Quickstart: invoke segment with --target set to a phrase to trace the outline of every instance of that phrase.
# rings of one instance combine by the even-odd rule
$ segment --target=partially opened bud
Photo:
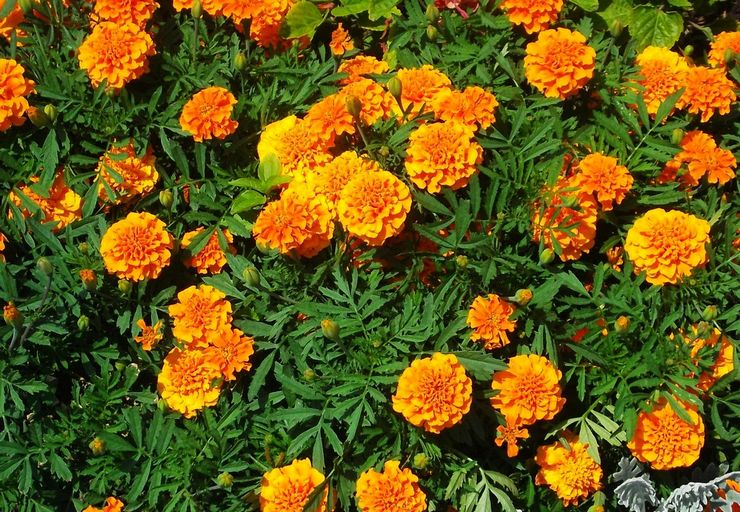
[[[324,336],[329,339],[335,340],[339,338],[340,329],[337,323],[330,319],[324,319],[321,323],[321,329]]]
[[[402,82],[398,78],[394,76],[387,82],[387,86],[390,93],[393,96],[398,100],[402,94]]]
[[[58,115],[58,111],[56,107],[52,104],[48,104],[44,107],[43,111],[48,117],[52,123],[55,121]]]
[[[616,332],[621,334],[627,332],[630,326],[631,322],[630,318],[626,316],[622,315],[615,320],[614,327]]]
[[[526,288],[524,289],[520,289],[515,293],[514,300],[517,304],[521,306],[525,306],[531,301],[533,297],[533,293],[531,289]]]
[[[35,107],[29,107],[27,110],[27,115],[33,125],[39,128],[50,127],[51,121],[44,111],[39,109]]]
[[[13,302],[8,302],[4,307],[3,312],[3,316],[5,323],[9,326],[19,329],[23,324],[24,320],[24,316],[16,307]]]
[[[37,268],[47,275],[51,275],[53,273],[54,269],[53,265],[49,259],[45,257],[42,257],[37,260]]]
[[[702,317],[706,322],[710,322],[716,319],[718,315],[718,309],[716,305],[709,305],[703,310]]]
[[[87,290],[92,291],[96,289],[98,284],[97,276],[94,270],[90,269],[81,269],[79,273],[80,278],[83,284]]]
[[[106,446],[104,441],[98,437],[95,437],[89,444],[90,449],[94,455],[102,455],[105,451]]]

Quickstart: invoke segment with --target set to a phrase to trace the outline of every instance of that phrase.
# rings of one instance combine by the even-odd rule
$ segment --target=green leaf
[[[640,6],[634,9],[632,19],[629,25],[630,34],[632,35],[638,46],[639,50],[651,45],[660,47],[671,48],[678,40],[683,29],[683,17],[678,13],[674,12],[666,13],[661,9],[645,6]]]
[[[603,11],[598,13],[606,23],[613,34],[618,33],[624,26],[628,26],[630,24],[634,9],[632,0],[615,0]]]
[[[689,9],[692,8],[692,3],[688,0],[668,0],[669,4],[676,7]]]
[[[477,380],[490,380],[494,372],[505,369],[507,367],[505,363],[485,353],[469,351],[463,351],[452,353],[472,376]]]
[[[599,0],[569,0],[574,4],[586,11],[591,12],[596,11],[599,7]]]
[[[265,196],[253,190],[246,190],[239,195],[234,201],[230,210],[232,214],[241,212],[252,208],[256,206],[264,204],[266,200]]]
[[[308,1],[300,1],[291,8],[286,17],[284,22],[286,30],[286,34],[288,38],[297,38],[305,36],[312,38],[316,30],[323,20],[321,12],[314,4]]]

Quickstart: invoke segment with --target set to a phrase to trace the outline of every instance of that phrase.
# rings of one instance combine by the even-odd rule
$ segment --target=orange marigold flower
[[[212,16],[218,16],[222,14],[226,6],[236,2],[241,3],[247,3],[240,0],[203,0],[201,2],[203,10]],[[193,0],[173,0],[173,6],[177,11],[181,11],[185,9],[192,9],[193,5]]]
[[[219,274],[227,262],[226,255],[220,244],[218,233],[214,231],[206,244],[198,253],[185,258],[183,262],[188,267],[196,269],[199,274]],[[193,240],[198,234],[203,232],[206,228],[200,227],[184,234],[181,243],[181,249],[187,249]],[[227,249],[233,254],[237,253],[233,244],[233,236],[226,228],[221,231],[227,243]]]
[[[614,246],[606,251],[607,260],[614,270],[618,272],[621,271],[621,268],[624,262],[623,256],[624,254],[624,248],[621,246]]]
[[[493,94],[477,86],[471,86],[462,91],[456,91],[444,89],[432,99],[431,107],[434,111],[436,119],[443,121],[456,121],[474,131],[479,127],[485,129],[492,125],[495,120],[494,111],[499,104]]]
[[[307,188],[315,195],[323,195],[326,199],[332,212],[336,212],[336,208],[342,190],[353,177],[361,173],[381,171],[381,168],[377,162],[365,156],[359,156],[353,151],[346,151],[327,164],[322,166],[307,174],[306,181]]]
[[[386,461],[382,472],[378,472],[371,468],[361,474],[356,483],[356,494],[359,508],[361,512],[389,512],[393,511],[414,512],[422,512],[426,510],[426,495],[420,488],[418,484],[419,478],[408,468],[400,469],[400,461]]]
[[[550,445],[539,447],[534,461],[541,467],[535,478],[536,485],[546,485],[557,494],[565,506],[574,506],[594,492],[602,488],[601,482],[603,475],[603,470],[587,451],[589,444],[581,442],[577,436],[569,432],[564,435],[567,444],[560,441]]]
[[[624,247],[634,266],[635,273],[646,272],[646,279],[649,283],[659,285],[678,283],[683,278],[690,275],[694,268],[703,266],[707,260],[706,246],[709,241],[710,224],[704,220],[679,211],[668,211],[659,208],[648,211],[634,223],[627,234]]]
[[[547,97],[564,99],[578,92],[593,77],[596,54],[595,50],[586,44],[586,39],[582,34],[563,28],[544,30],[539,35],[537,40],[528,44],[524,61],[526,79]]]
[[[25,97],[33,92],[35,85],[33,81],[27,79],[23,76],[25,69],[13,59],[0,59],[0,132],[4,132],[14,126],[19,126],[24,123],[26,118],[24,116],[29,108],[29,103]]]
[[[25,31],[19,28],[19,25],[25,22],[23,10],[17,2],[5,18],[0,18],[0,36],[10,42],[13,32],[15,30],[17,39],[24,39],[27,35]]]
[[[333,94],[324,98],[310,108],[303,119],[303,123],[307,124],[309,130],[313,132],[315,137],[319,139],[324,139],[327,146],[333,146],[335,138],[344,134],[355,134],[355,124],[354,119],[346,107],[346,99],[343,95],[337,94]]]
[[[507,444],[507,457],[512,458],[517,456],[519,452],[518,439],[527,439],[530,437],[527,429],[514,426],[512,426],[508,425],[500,425],[496,428],[498,434],[494,440],[495,444],[500,447],[505,443]]]
[[[161,332],[162,326],[162,321],[158,321],[155,325],[151,326],[147,325],[143,318],[140,318],[136,324],[140,330],[140,332],[133,340],[140,344],[144,351],[150,351],[162,340],[163,336]]]
[[[119,147],[114,147],[101,157],[97,169],[97,173],[100,179],[98,194],[102,201],[112,201],[117,204],[151,192],[159,180],[159,175],[155,166],[155,159],[150,146],[141,158],[137,156],[132,140],[127,146]]]
[[[0,262],[5,262],[5,256],[1,253],[5,250],[6,246],[7,238],[1,231],[0,234]]]
[[[525,426],[533,424],[539,420],[551,420],[562,408],[566,400],[561,395],[560,381],[562,374],[547,358],[534,354],[514,356],[510,359],[506,370],[496,372],[493,377],[492,389],[499,392],[491,398],[491,406],[503,413],[509,426]]]
[[[638,415],[634,434],[627,446],[634,456],[641,461],[649,463],[654,470],[666,470],[690,466],[697,461],[704,443],[705,430],[702,418],[697,412],[695,407],[685,402],[680,402],[692,422],[687,422],[679,416],[665,398],[661,398],[652,408],[649,412],[641,411]]]
[[[252,232],[257,244],[271,249],[276,249],[282,254],[287,254],[294,250],[297,255],[310,258],[314,256],[329,245],[334,230],[333,216],[325,197],[312,195],[302,188],[289,188],[284,191],[279,199],[268,204],[262,211],[255,222]]]
[[[410,114],[419,114],[425,111],[431,110],[433,98],[439,93],[445,90],[450,90],[452,85],[450,79],[443,73],[430,65],[424,65],[419,68],[406,68],[400,69],[397,73],[397,77],[400,81],[402,85],[401,94],[401,103],[405,112],[412,105]]]
[[[282,166],[281,173],[287,176],[304,176],[307,172],[331,161],[332,157],[326,139],[310,129],[310,125],[295,116],[289,116],[281,120],[272,123],[263,129],[257,148],[259,157],[262,162],[271,154],[277,157]]]
[[[102,237],[100,250],[107,271],[122,279],[127,279],[133,281],[140,281],[144,279],[155,279],[170,262],[171,252],[173,245],[173,238],[166,230],[165,223],[153,215],[145,212],[137,213],[131,212],[125,218],[111,225]]]
[[[167,311],[173,320],[173,336],[187,344],[189,348],[204,348],[210,345],[224,330],[230,326],[232,319],[232,305],[226,298],[225,294],[211,286],[203,284],[197,287],[191,286],[179,292],[177,296],[178,302],[169,306]]]
[[[534,213],[532,222],[533,230],[533,241],[538,242],[542,239],[545,247],[559,253],[560,259],[565,262],[579,259],[583,253],[588,253],[594,244],[596,234],[597,206],[593,195],[580,190],[573,186],[570,180],[560,179],[551,192],[545,193],[545,202],[536,202],[534,206]]]
[[[544,30],[557,21],[558,17],[563,6],[563,0],[504,0],[500,7],[505,10],[507,17],[511,23],[522,25],[527,33],[530,34]]]
[[[103,21],[108,21],[123,24],[131,22],[143,28],[152,17],[159,4],[153,0],[94,0],[93,17],[94,22]]]
[[[337,73],[345,73],[349,76],[338,81],[342,86],[366,78],[366,75],[377,74],[383,74],[389,72],[389,68],[386,62],[377,59],[371,56],[358,55],[350,59],[344,60],[338,68]]]
[[[511,319],[516,309],[513,305],[495,294],[488,294],[487,297],[481,296],[475,298],[469,310],[467,317],[467,324],[472,328],[471,339],[475,341],[480,339],[484,344],[485,348],[489,350],[500,348],[510,343],[507,332],[513,332],[516,327],[516,321]]]
[[[153,41],[149,34],[132,22],[125,23],[109,22],[105,21],[95,26],[92,32],[83,42],[78,51],[78,58],[82,69],[86,71],[93,86],[96,87],[106,80],[108,88],[115,90],[123,88],[127,83],[141,76],[149,70],[149,57],[156,53]]]
[[[42,223],[56,222],[55,231],[63,229],[68,225],[82,217],[82,197],[75,192],[66,185],[63,172],[59,170],[45,198],[32,190],[29,186],[23,185],[19,187],[19,191],[39,207],[43,214]],[[11,192],[9,198],[15,205],[21,209],[23,216],[27,218],[33,215],[26,207],[19,196],[15,192]],[[39,178],[34,176],[29,180],[33,183],[39,183]]]
[[[373,80],[365,78],[361,78],[348,84],[340,90],[338,94],[343,97],[345,101],[350,97],[355,97],[360,101],[361,107],[359,116],[363,123],[369,126],[374,125],[379,119],[388,119],[394,112],[397,108],[395,100],[385,88]]]
[[[220,369],[223,376],[226,381],[232,381],[236,379],[235,374],[237,372],[251,370],[250,356],[254,354],[254,338],[245,335],[241,330],[228,326],[209,339],[211,344],[207,350],[207,354]]]
[[[114,497],[108,497],[103,508],[99,508],[91,506],[86,507],[82,512],[123,512],[124,503],[120,500]]]
[[[685,86],[686,77],[689,67],[684,57],[666,48],[652,46],[648,46],[635,58],[635,64],[638,69],[636,82],[642,88],[641,92],[649,114],[655,115],[659,107],[669,96],[675,93],[681,88]]]
[[[730,52],[735,55],[740,54],[740,31],[736,31],[732,32],[723,32],[716,35],[711,45],[711,48],[707,56],[709,64],[718,68],[725,68],[727,64],[726,59],[726,55]]]
[[[428,432],[438,434],[443,430],[451,427],[460,422],[462,418],[470,409],[472,398],[472,381],[466,374],[464,368],[453,354],[434,353],[432,357],[415,360],[400,376],[396,393],[392,397],[394,411],[401,413],[411,424],[424,428]]]
[[[214,86],[202,90],[195,94],[185,105],[179,119],[182,129],[193,135],[194,140],[198,142],[215,138],[223,139],[235,132],[239,123],[231,118],[234,106],[238,102],[233,94],[225,88]]]
[[[219,2],[221,9],[221,14],[227,17],[231,17],[233,21],[236,25],[240,25],[246,20],[250,20],[256,16],[258,16],[267,3],[263,1],[226,0],[220,0]]]
[[[271,470],[263,475],[260,493],[260,512],[302,512],[311,494],[325,479],[324,475],[313,467],[309,459],[295,460],[289,465]],[[323,492],[322,500],[315,512],[327,512],[328,487]]]
[[[577,164],[576,171],[571,181],[572,185],[584,192],[595,196],[604,211],[612,210],[614,205],[620,204],[632,187],[634,179],[626,167],[619,165],[616,158],[597,153],[593,153],[585,157]]]
[[[701,331],[698,326],[692,326],[689,333],[681,333],[684,339],[691,347],[691,356],[698,365],[699,358],[698,355],[701,350],[712,349],[716,355],[710,371],[705,371],[700,375],[697,387],[703,391],[707,391],[722,377],[734,371],[734,347],[730,339],[717,328],[709,329],[705,332]]]
[[[441,191],[442,186],[448,186],[455,190],[467,185],[471,176],[477,172],[477,165],[483,161],[483,151],[480,145],[472,139],[473,133],[463,125],[455,121],[425,124],[410,135],[405,164],[406,171],[413,184],[434,194]]]
[[[372,246],[380,246],[389,238],[398,234],[402,231],[406,218],[411,206],[411,196],[409,188],[400,180],[390,172],[379,170],[374,172],[361,172],[355,175],[345,186],[340,193],[337,207],[338,219],[347,232]]]
[[[23,324],[24,315],[20,312],[12,301],[9,301],[3,308],[3,318],[7,325],[15,327],[17,330]]]
[[[727,77],[724,70],[699,66],[689,68],[686,77],[685,90],[677,104],[678,109],[688,107],[688,111],[693,114],[701,114],[700,122],[707,122],[715,113],[722,115],[729,113],[732,105],[736,99],[735,86],[734,82]]]
[[[329,44],[332,54],[341,56],[347,51],[354,49],[354,44],[348,32],[343,27],[342,23],[340,22],[337,27],[332,33],[331,40]]]
[[[250,26],[250,36],[259,46],[267,48],[279,48],[286,45],[286,41],[280,36],[280,30],[286,15],[297,1],[295,0],[262,0],[261,8],[257,12],[253,14]]]
[[[216,405],[220,394],[222,374],[218,366],[201,350],[181,350],[177,348],[173,348],[166,357],[161,371],[158,377],[158,391],[169,409],[179,412],[187,418],[192,418],[196,413],[204,408]]]

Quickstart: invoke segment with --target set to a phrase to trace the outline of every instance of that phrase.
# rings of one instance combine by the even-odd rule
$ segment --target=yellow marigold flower
[[[336,214],[336,208],[342,190],[353,177],[361,173],[381,171],[381,168],[377,162],[365,156],[359,156],[353,151],[346,151],[327,164],[322,166],[307,174],[306,179],[306,185],[311,192],[316,195],[323,195],[326,199],[331,210]]]
[[[260,512],[302,512],[312,492],[325,481],[325,476],[320,472],[313,468],[309,459],[293,460],[290,465],[274,469],[264,474],[262,480],[260,494]],[[324,489],[322,500],[316,512],[328,512],[327,503],[328,489]]]
[[[309,124],[294,116],[289,116],[264,127],[257,148],[258,154],[261,161],[271,154],[275,155],[282,165],[282,174],[288,176],[304,176],[307,172],[331,161],[332,157],[326,139],[318,136],[316,132],[310,129]]]
[[[309,131],[312,131],[317,139],[324,139],[327,146],[333,146],[335,138],[344,134],[355,134],[355,128],[354,118],[347,109],[346,104],[346,98],[339,94],[333,94],[324,98],[310,108],[303,119],[303,123],[307,123]]]
[[[212,16],[218,16],[224,14],[223,11],[227,5],[234,3],[244,3],[240,0],[202,0],[201,3],[203,10]],[[173,6],[177,11],[181,11],[185,9],[192,9],[193,5],[193,0],[173,0]]]
[[[234,106],[238,102],[233,94],[225,88],[214,86],[202,90],[195,94],[184,106],[179,121],[183,130],[193,135],[194,140],[198,142],[215,138],[223,139],[235,132],[239,123],[231,118]]]
[[[236,379],[235,374],[237,372],[251,370],[251,364],[248,359],[254,352],[254,338],[245,335],[241,330],[228,326],[219,332],[210,339],[211,346],[205,351],[215,365],[219,367],[223,376],[226,381],[232,381]]]
[[[366,75],[377,74],[383,74],[389,72],[389,68],[386,62],[377,59],[371,56],[358,55],[350,59],[344,60],[340,65],[337,71],[339,73],[347,73],[347,77],[338,81],[342,86],[366,78]]]
[[[329,44],[331,50],[334,55],[342,56],[347,51],[354,49],[354,44],[348,32],[344,28],[340,21],[337,28],[332,33],[331,40]]]
[[[559,413],[566,401],[561,395],[560,381],[562,374],[547,358],[534,354],[513,356],[509,361],[507,369],[493,374],[492,389],[499,392],[491,398],[491,406],[505,415],[506,421],[509,426],[526,426],[534,424],[537,420],[551,420]]]
[[[735,86],[734,82],[727,77],[724,70],[699,66],[689,68],[686,77],[685,90],[677,104],[678,109],[688,107],[688,111],[693,114],[701,114],[700,121],[707,122],[715,113],[722,115],[729,113],[732,105],[736,99]]]
[[[262,0],[262,6],[253,16],[250,25],[250,37],[260,46],[267,48],[279,48],[286,45],[285,41],[280,35],[280,30],[286,15],[297,1],[295,0]]]
[[[92,32],[83,42],[78,51],[78,58],[82,69],[86,71],[93,86],[96,87],[107,80],[107,87],[114,90],[121,89],[128,83],[149,71],[149,57],[157,53],[151,36],[132,22],[120,23],[110,21],[98,24],[94,27]]]
[[[499,104],[494,95],[478,86],[471,86],[462,91],[456,91],[444,89],[433,98],[431,106],[435,114],[435,118],[442,121],[456,121],[474,131],[479,127],[485,129],[492,125],[495,120],[495,110]]]
[[[225,253],[222,249],[220,243],[218,233],[214,231],[206,244],[198,253],[185,258],[183,262],[188,267],[196,269],[199,274],[219,274],[227,261]],[[184,234],[181,243],[181,248],[186,250],[197,235],[205,230],[202,226]],[[233,254],[237,253],[233,244],[233,236],[227,229],[223,229],[222,233],[227,243],[227,249]]]
[[[375,81],[365,78],[361,78],[351,82],[342,88],[338,94],[345,100],[350,97],[355,97],[360,101],[361,105],[360,118],[364,124],[371,126],[381,119],[387,119],[398,109],[394,99],[386,89]]]
[[[596,54],[595,50],[586,44],[586,38],[578,32],[574,32],[564,28],[544,30],[539,35],[537,40],[528,44],[524,61],[526,79],[547,97],[564,99],[578,92],[593,77]]]
[[[467,317],[467,325],[472,328],[471,339],[475,341],[480,340],[484,343],[485,348],[489,350],[500,348],[510,343],[507,332],[513,332],[516,327],[516,321],[511,318],[516,309],[513,305],[495,294],[488,294],[487,297],[481,296],[475,298],[469,310]]]
[[[132,141],[125,147],[114,147],[101,157],[97,169],[97,173],[100,179],[98,194],[102,201],[110,201],[117,203],[125,202],[141,195],[145,195],[151,192],[159,180],[159,175],[155,166],[155,159],[150,146],[140,159],[137,155]],[[108,193],[113,191],[113,197]]]
[[[114,497],[108,497],[103,508],[98,508],[91,506],[86,507],[82,512],[123,512],[124,503],[120,500]]]
[[[12,127],[22,125],[26,119],[24,116],[29,108],[29,104],[25,96],[31,94],[34,90],[35,85],[33,81],[27,79],[23,76],[25,69],[13,59],[0,59],[0,132],[6,131]]]
[[[150,351],[162,340],[163,336],[161,332],[162,326],[162,321],[158,321],[155,325],[151,326],[147,325],[144,319],[139,319],[136,324],[140,330],[140,334],[134,337],[134,341],[140,344],[144,351]]]
[[[362,240],[371,246],[380,246],[389,238],[398,234],[402,231],[406,218],[411,206],[411,196],[409,188],[400,180],[390,172],[379,170],[375,172],[360,172],[351,179],[340,192],[337,207],[339,221],[348,233]]]
[[[392,398],[394,411],[401,413],[411,424],[424,428],[428,432],[438,434],[443,430],[451,427],[460,422],[462,418],[470,409],[472,398],[472,381],[466,374],[464,368],[453,354],[436,353],[431,357],[415,360],[400,376],[396,393]]]
[[[158,377],[158,391],[169,409],[179,412],[187,418],[193,418],[196,413],[204,408],[216,405],[220,394],[222,374],[218,366],[201,350],[181,350],[177,348],[173,348],[166,357],[161,371]]]
[[[659,107],[670,95],[675,93],[681,88],[685,86],[686,77],[689,67],[684,57],[666,48],[652,46],[648,46],[636,57],[635,64],[638,69],[636,82],[642,88],[641,92],[649,114],[655,115]]]
[[[179,292],[177,296],[178,302],[169,306],[167,311],[173,320],[173,336],[187,344],[189,348],[204,348],[208,346],[232,323],[232,305],[226,298],[225,294],[211,286],[203,284],[197,287],[191,286]]]
[[[473,133],[460,123],[453,121],[425,124],[410,135],[405,164],[406,171],[413,184],[432,193],[439,193],[444,185],[456,190],[467,185],[471,176],[477,172],[477,165],[483,161],[483,151],[480,145],[472,139]]]
[[[535,478],[536,485],[546,485],[556,493],[566,507],[576,505],[582,500],[587,499],[590,494],[603,488],[601,482],[603,475],[603,470],[587,451],[588,444],[581,442],[577,436],[569,432],[565,434],[567,445],[560,441],[550,445],[539,447],[534,461],[541,467]]]
[[[153,215],[145,212],[137,213],[131,212],[125,218],[111,225],[102,237],[100,250],[107,271],[121,279],[127,279],[133,281],[138,281],[157,278],[165,267],[169,265],[173,243],[173,238],[166,230],[165,223]]]
[[[727,64],[726,61],[726,54],[730,51],[734,54],[740,54],[740,31],[735,31],[733,32],[723,32],[716,35],[711,45],[711,48],[708,54],[708,61],[711,66],[719,68],[725,68]]]
[[[514,426],[512,426],[508,425],[498,425],[497,430],[498,436],[494,439],[495,445],[501,447],[505,442],[507,445],[507,457],[512,458],[517,456],[519,452],[518,439],[527,439],[530,437],[527,429]]]
[[[573,186],[570,180],[561,179],[551,191],[545,193],[543,204],[539,201],[535,203],[532,223],[533,229],[533,241],[538,242],[542,239],[546,248],[553,250],[556,243],[560,249],[559,257],[563,261],[570,261],[579,259],[583,253],[588,253],[594,244],[596,233],[597,205],[593,195],[580,190]]]
[[[16,3],[13,8],[7,16],[3,18],[0,18],[0,36],[10,42],[13,32],[15,30],[17,39],[24,39],[27,35],[25,31],[19,28],[19,25],[24,22],[24,15],[23,11],[18,3]]]
[[[716,355],[715,359],[710,371],[705,371],[700,375],[697,387],[703,391],[707,391],[722,377],[730,373],[734,370],[734,347],[729,338],[718,329],[714,328],[705,332],[701,332],[697,326],[692,326],[688,333],[681,333],[684,339],[691,347],[691,356],[697,363],[699,352],[703,349],[715,349]]]
[[[544,30],[557,21],[560,12],[563,6],[563,0],[504,0],[500,7],[505,10],[507,17],[511,23],[522,25],[527,33],[530,34]]]
[[[94,3],[92,18],[93,22],[106,21],[114,22],[118,24],[133,23],[142,28],[145,26],[152,17],[159,4],[153,0],[95,0]]]
[[[297,255],[310,258],[314,256],[329,245],[334,230],[333,216],[325,197],[312,195],[306,190],[292,187],[285,190],[279,199],[268,204],[262,211],[255,222],[252,232],[257,244],[271,249],[276,249],[282,254],[288,254],[294,251]]]
[[[634,179],[626,167],[619,165],[616,158],[597,153],[593,153],[585,157],[577,164],[576,171],[571,181],[572,185],[584,192],[595,196],[604,211],[612,210],[614,205],[622,202],[632,187]]]
[[[694,268],[702,266],[707,262],[706,246],[709,241],[710,226],[707,221],[679,211],[668,211],[659,208],[648,211],[634,223],[627,234],[624,248],[634,265],[635,273],[646,272],[646,279],[649,283],[659,285],[678,283],[683,278],[690,275]]]
[[[23,185],[19,187],[19,191],[38,206],[43,214],[42,223],[56,222],[55,231],[63,229],[68,225],[82,217],[82,197],[75,192],[66,185],[63,172],[60,170],[55,177],[47,197],[43,197],[32,190],[29,186]],[[21,210],[24,217],[31,217],[32,213],[25,207],[20,198],[15,192],[10,192],[9,199]],[[40,180],[36,175],[30,178],[31,183],[36,183]]]
[[[418,114],[432,109],[432,100],[436,95],[444,90],[450,90],[452,85],[450,79],[443,73],[430,65],[424,65],[419,68],[406,68],[400,69],[397,73],[397,77],[400,81],[402,85],[401,101],[404,111],[412,106],[410,114]]]
[[[697,412],[695,407],[685,402],[680,402],[691,419],[690,423],[683,420],[674,410],[667,399],[663,398],[654,404],[650,412],[642,411],[638,414],[636,428],[632,439],[628,442],[627,446],[634,456],[641,461],[648,463],[654,470],[666,470],[690,466],[697,461],[704,443],[705,430],[702,418]]]
[[[371,468],[361,474],[356,483],[356,492],[358,507],[361,512],[389,512],[393,511],[414,512],[422,512],[426,510],[426,495],[420,488],[418,484],[419,478],[408,468],[400,469],[400,461],[386,461],[382,472],[378,472]]]

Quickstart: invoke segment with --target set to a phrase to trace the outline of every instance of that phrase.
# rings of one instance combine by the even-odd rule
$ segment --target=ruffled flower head
[[[25,69],[13,59],[0,59],[0,132],[4,132],[14,126],[19,126],[24,123],[26,118],[24,116],[29,108],[29,104],[26,97],[34,91],[34,82],[25,78],[24,75]]]
[[[544,30],[539,35],[537,40],[528,44],[526,48],[526,55],[524,60],[526,77],[529,83],[539,90],[547,97],[564,99],[576,93],[592,78],[594,71],[596,54],[595,50],[586,44],[586,39],[582,34],[563,28]]]
[[[462,91],[456,91],[444,89],[432,99],[432,108],[435,114],[435,118],[442,121],[455,121],[474,131],[478,128],[485,129],[491,126],[495,120],[495,111],[499,104],[493,94],[477,86],[470,86]]]
[[[95,0],[93,10],[92,18],[94,22],[105,21],[113,22],[118,24],[133,23],[142,28],[145,26],[152,17],[159,5],[155,0]]]
[[[296,4],[296,0],[261,0],[260,6],[252,16],[250,26],[250,37],[260,46],[265,48],[278,49],[286,46],[290,43],[281,37],[280,31],[286,16],[292,7]],[[242,0],[238,0],[244,3],[250,3]]]
[[[173,348],[164,360],[163,367],[158,377],[158,391],[169,409],[179,412],[187,418],[195,417],[196,413],[206,407],[214,406],[218,402],[221,386],[221,371],[202,350],[181,350],[177,348]]]
[[[386,461],[382,472],[378,472],[371,468],[361,474],[356,483],[356,495],[360,512],[424,512],[426,508],[426,495],[420,488],[418,484],[419,478],[408,468],[400,469],[400,461]]]
[[[98,194],[102,201],[111,201],[115,203],[121,203],[151,192],[159,180],[159,175],[155,166],[155,158],[150,147],[142,157],[137,156],[133,143],[132,141],[125,147],[114,147],[101,157],[97,168],[97,172],[100,180]]]
[[[353,97],[360,101],[361,107],[359,116],[362,122],[366,125],[371,126],[381,119],[387,119],[398,109],[395,100],[385,88],[373,80],[365,78],[361,78],[348,84],[341,89],[338,94],[346,101],[348,98]]]
[[[124,503],[120,500],[114,497],[108,497],[103,508],[98,508],[93,506],[89,506],[85,508],[82,512],[123,512]]]
[[[563,0],[504,0],[500,6],[504,10],[509,21],[514,24],[522,25],[528,34],[539,32],[547,28],[552,24],[556,22],[563,6]]]
[[[178,302],[168,307],[168,312],[174,323],[172,333],[175,338],[187,344],[189,348],[206,348],[212,343],[213,339],[219,336],[230,326],[232,319],[232,305],[226,298],[225,294],[209,285],[203,284],[197,287],[191,286],[179,292],[177,296]]]
[[[46,198],[40,195],[26,185],[19,186],[19,191],[31,201],[37,205],[43,214],[42,223],[56,223],[54,230],[58,231],[75,221],[82,218],[82,197],[68,187],[65,182],[63,173],[61,169],[56,175]],[[9,198],[21,211],[24,217],[30,217],[34,214],[28,210],[18,194],[11,192]],[[33,183],[39,183],[39,177],[35,176],[29,180]]]
[[[418,68],[406,68],[400,69],[397,73],[397,77],[400,81],[402,85],[401,94],[401,103],[405,112],[411,106],[411,114],[418,114],[424,111],[430,111],[432,107],[432,100],[436,95],[444,90],[450,90],[452,85],[450,79],[443,73],[430,65],[424,65]]]
[[[150,213],[132,213],[125,218],[111,225],[102,237],[100,250],[107,271],[122,279],[134,281],[157,278],[163,269],[169,265],[173,246],[173,238],[166,230],[165,223]]]
[[[338,94],[332,94],[315,103],[308,111],[302,122],[307,124],[310,131],[312,131],[317,139],[324,139],[327,146],[333,146],[336,138],[344,134],[355,134],[355,128],[354,118],[347,109],[345,96]]]
[[[185,258],[183,262],[187,267],[194,268],[200,274],[219,274],[227,262],[226,255],[220,244],[218,233],[214,231],[206,244],[197,253]],[[182,249],[187,249],[198,234],[203,232],[206,228],[200,227],[192,231],[185,233],[180,244]],[[227,249],[233,254],[237,253],[233,245],[233,236],[228,230],[224,229],[222,233],[227,244]]]
[[[659,106],[670,96],[685,86],[686,77],[689,67],[684,57],[666,48],[652,46],[648,46],[636,57],[635,64],[638,69],[636,82],[642,89],[641,93],[649,113],[653,115],[657,113]]]
[[[194,140],[198,142],[215,138],[223,139],[235,132],[239,123],[232,118],[233,108],[237,101],[233,94],[225,88],[213,86],[202,90],[194,95],[184,106],[179,121],[183,130],[193,135]]]
[[[144,319],[139,319],[136,324],[140,331],[139,335],[135,336],[134,340],[141,345],[141,348],[145,351],[150,351],[162,340],[163,336],[161,332],[162,326],[162,321],[158,321],[155,325],[151,326],[147,325]]]
[[[260,493],[260,512],[302,512],[313,491],[324,482],[325,478],[321,472],[313,468],[309,459],[295,460],[289,465],[271,470],[263,475]],[[327,512],[328,489],[325,489],[321,500],[315,512]]]
[[[287,176],[304,176],[307,172],[331,161],[332,157],[327,140],[312,130],[310,124],[294,116],[289,116],[264,127],[257,148],[258,154],[261,162],[271,154],[278,158],[282,166],[281,173]]]
[[[342,23],[339,23],[336,29],[332,33],[329,45],[332,52],[335,55],[341,56],[346,52],[354,49],[354,44],[348,32],[343,27]]]
[[[377,162],[365,156],[359,156],[353,151],[346,151],[327,164],[317,168],[306,176],[306,185],[311,192],[316,195],[323,195],[326,199],[332,212],[336,212],[336,208],[342,190],[351,179],[361,173],[381,171],[381,168]]]
[[[389,73],[389,68],[386,62],[377,59],[371,56],[358,55],[350,59],[342,61],[337,71],[339,73],[344,73],[349,76],[340,80],[339,84],[344,85],[363,79],[368,75]]]
[[[232,381],[236,379],[235,373],[242,371],[247,371],[251,369],[250,357],[254,352],[254,338],[246,336],[239,329],[235,329],[229,326],[218,333],[210,339],[210,346],[206,351],[207,355],[219,368],[223,376],[226,381]]]
[[[488,294],[486,297],[482,296],[476,297],[471,306],[467,316],[467,325],[472,328],[471,339],[475,341],[482,341],[486,349],[490,350],[502,347],[509,344],[508,332],[513,332],[516,328],[516,321],[511,318],[515,310],[514,306],[495,294]]]
[[[701,114],[700,120],[703,124],[712,118],[714,114],[723,115],[729,113],[733,103],[736,99],[735,86],[734,82],[727,77],[724,70],[699,66],[689,68],[686,77],[685,90],[677,104],[677,108],[687,108],[691,114]]]
[[[736,177],[734,170],[737,166],[737,162],[732,152],[718,147],[714,139],[709,135],[698,130],[694,130],[685,134],[680,144],[682,151],[675,155],[673,159],[667,162],[657,182],[664,183],[678,180],[685,186],[690,187],[697,186],[704,176],[708,182],[723,185]],[[685,171],[679,176],[681,170]]]
[[[740,31],[733,32],[723,32],[716,35],[714,40],[711,45],[711,48],[708,54],[708,61],[711,66],[719,68],[726,68],[726,57],[728,53],[736,55],[740,55]]]
[[[620,204],[632,187],[634,179],[626,167],[619,165],[616,158],[597,153],[593,153],[585,157],[577,164],[576,171],[570,183],[581,191],[595,196],[604,211],[612,210],[614,205]]]

